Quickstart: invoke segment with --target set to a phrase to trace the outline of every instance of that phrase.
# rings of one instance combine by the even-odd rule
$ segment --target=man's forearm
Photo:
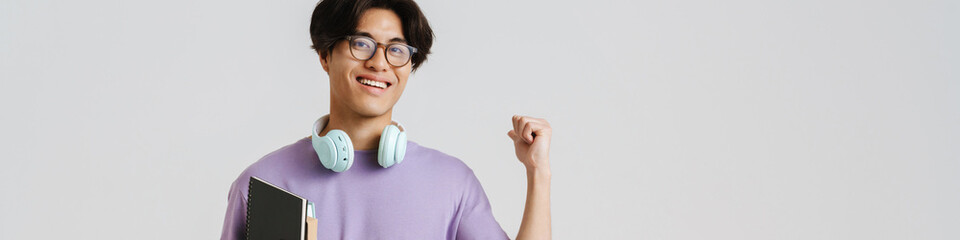
[[[551,239],[550,193],[551,175],[549,171],[538,171],[534,170],[527,173],[527,193],[524,212],[518,234],[516,240],[529,239]]]

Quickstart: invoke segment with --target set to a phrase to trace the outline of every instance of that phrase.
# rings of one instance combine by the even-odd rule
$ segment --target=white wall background
[[[462,158],[476,172],[488,194],[498,221],[511,236],[518,230],[525,193],[524,174],[506,135],[511,114],[545,116],[553,124],[553,231],[557,239],[960,239],[960,5],[957,1],[705,1],[423,1],[419,1],[437,34],[433,55],[412,79],[394,114],[408,128],[412,140]],[[0,187],[0,239],[132,239],[218,239],[230,183],[244,168],[265,154],[307,135],[313,120],[328,110],[327,79],[309,45],[308,24],[315,1],[3,1],[0,5],[0,105],[2,109]]]

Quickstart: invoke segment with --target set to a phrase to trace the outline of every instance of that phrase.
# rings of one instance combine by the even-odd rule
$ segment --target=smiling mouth
[[[368,79],[361,77],[357,77],[356,79],[360,84],[373,87],[379,88],[381,89],[385,89],[391,85],[390,83],[386,82],[382,82]]]

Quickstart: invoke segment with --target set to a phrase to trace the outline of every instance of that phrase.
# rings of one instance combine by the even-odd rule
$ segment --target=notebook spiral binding
[[[247,207],[246,222],[246,229],[245,231],[246,239],[249,239],[251,230],[250,227],[251,212],[250,201],[252,201],[252,194],[253,188],[251,183],[249,186],[248,184],[248,195],[246,207]]]

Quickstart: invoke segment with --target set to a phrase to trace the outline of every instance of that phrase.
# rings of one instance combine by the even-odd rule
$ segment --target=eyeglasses
[[[346,38],[348,41],[350,50],[353,57],[359,60],[364,61],[371,59],[375,55],[376,51],[381,45],[384,46],[385,56],[386,59],[389,64],[396,67],[400,67],[405,65],[410,61],[413,54],[417,52],[416,48],[405,44],[399,43],[384,44],[376,42],[374,39],[364,36],[347,36]]]

